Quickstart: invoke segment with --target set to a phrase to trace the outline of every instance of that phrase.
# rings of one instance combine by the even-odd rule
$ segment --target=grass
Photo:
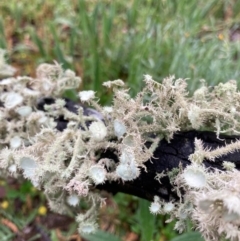
[[[124,80],[134,96],[142,87],[143,74],[151,74],[157,82],[170,75],[188,79],[190,94],[199,84],[199,80],[204,79],[211,85],[233,79],[239,80],[240,73],[239,64],[240,39],[233,41],[240,26],[240,2],[234,0],[182,1],[150,0],[117,0],[113,1],[103,0],[96,1],[76,0],[69,1],[47,0],[34,0],[30,5],[28,0],[9,0],[0,2],[0,47],[8,49],[9,53],[9,62],[16,66],[20,75],[35,75],[36,66],[40,63],[56,60],[66,68],[74,69],[84,80],[82,88],[96,90],[102,104],[109,104],[111,100],[111,94],[102,88],[102,82],[119,78]],[[143,239],[153,235],[154,240],[169,240],[175,236],[171,226],[165,226],[161,221],[151,220],[149,225],[137,222],[139,215],[149,215],[144,213],[146,204],[139,202],[140,208],[134,207],[132,211],[133,219],[129,220],[124,213],[129,204],[137,203],[135,199],[127,197],[127,204],[122,203],[127,196],[123,195],[115,199],[123,211],[120,221],[126,220],[128,226],[120,228],[119,234],[123,234],[126,230],[137,233]],[[161,228],[161,237],[154,231]],[[148,234],[143,227],[149,227]]]
[[[189,78],[189,87],[190,91],[195,89],[200,79],[205,79],[212,84],[238,78],[239,74],[237,57],[239,49],[239,42],[229,42],[229,32],[240,25],[238,21],[240,5],[239,1],[210,0],[206,3],[185,0],[179,1],[130,0],[116,1],[96,1],[74,0],[70,4],[64,1],[60,2],[56,0],[45,1],[41,0],[35,0],[33,4],[29,5],[26,0],[20,1],[10,0],[0,2],[1,14],[2,18],[0,22],[0,47],[11,49],[10,60],[20,66],[20,73],[33,75],[36,65],[42,62],[50,62],[54,59],[63,64],[64,67],[76,70],[84,79],[84,88],[97,90],[103,103],[107,103],[109,99],[101,86],[102,82],[119,78],[123,79],[131,89],[133,96],[142,86],[142,76],[147,73],[153,76],[156,80],[160,81],[165,77],[171,75],[184,78]]]

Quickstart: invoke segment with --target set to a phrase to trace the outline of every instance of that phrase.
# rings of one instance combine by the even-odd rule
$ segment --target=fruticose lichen
[[[124,182],[136,179],[145,168],[145,162],[152,157],[155,149],[163,138],[170,142],[177,131],[200,130],[208,130],[215,131],[218,137],[221,133],[232,135],[240,133],[240,94],[237,90],[236,81],[232,80],[210,88],[205,84],[190,97],[187,91],[187,82],[183,79],[166,78],[160,83],[154,81],[149,74],[144,77],[145,87],[133,99],[129,94],[122,80],[108,81],[102,85],[106,88],[113,88],[114,98],[111,106],[101,107],[92,90],[79,92],[80,100],[95,108],[101,116],[101,119],[95,115],[84,115],[83,107],[76,105],[76,112],[70,112],[65,106],[66,100],[62,99],[63,92],[68,89],[77,89],[82,81],[72,70],[63,70],[59,63],[52,64],[41,64],[36,70],[36,78],[24,77],[11,77],[0,80],[0,160],[1,176],[11,175],[16,178],[23,177],[30,180],[34,186],[44,192],[49,202],[49,206],[54,212],[67,213],[72,209],[76,210],[82,200],[86,200],[89,206],[89,211],[78,213],[76,220],[79,224],[79,232],[91,233],[97,228],[96,219],[96,209],[104,204],[104,199],[94,187],[107,181],[114,181],[118,180]],[[192,219],[197,229],[201,231],[206,240],[218,240],[222,235],[233,240],[240,239],[240,174],[231,163],[227,162],[222,163],[226,171],[214,170],[208,171],[202,163],[205,157],[213,162],[215,158],[240,149],[240,140],[215,150],[205,150],[200,140],[195,139],[195,151],[189,158],[192,164],[185,169],[173,170],[160,175],[156,173],[156,177],[160,183],[161,175],[168,175],[180,198],[179,202],[175,201],[166,202],[155,196],[149,210],[154,214],[170,214],[170,220],[178,219],[175,228],[181,232],[185,229],[187,219]],[[101,159],[99,152],[110,148],[119,158],[119,162],[109,159]],[[13,74],[14,70],[1,60],[0,69],[4,76]],[[58,131],[56,127],[56,120],[60,116],[69,123],[63,131]],[[54,103],[44,106],[44,110],[39,110],[38,103],[44,98],[54,98]],[[148,149],[145,145],[146,141],[153,143]],[[185,191],[179,193],[180,188]]]

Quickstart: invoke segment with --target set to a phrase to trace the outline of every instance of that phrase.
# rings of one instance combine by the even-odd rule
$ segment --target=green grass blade
[[[154,232],[156,231],[156,216],[152,215],[149,210],[150,202],[142,199],[140,199],[139,202],[138,216],[140,225],[141,235],[141,241],[149,241],[153,239]]]
[[[0,20],[0,48],[5,49],[6,49],[7,46],[6,41],[4,30],[4,24],[1,18]]]
[[[171,241],[204,241],[204,239],[202,238],[200,233],[198,232],[188,232],[190,233],[186,233],[172,239]]]
[[[99,230],[95,233],[91,234],[87,234],[81,235],[82,237],[88,241],[121,241],[121,239],[114,235],[100,230]]]

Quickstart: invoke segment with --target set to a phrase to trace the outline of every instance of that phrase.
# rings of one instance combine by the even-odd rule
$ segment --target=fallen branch
[[[146,169],[147,171],[142,170],[140,175],[136,180],[125,182],[118,181],[114,182],[108,182],[102,185],[97,186],[97,188],[114,193],[121,192],[129,194],[152,201],[154,196],[158,196],[168,201],[179,198],[174,190],[169,178],[166,174],[159,180],[156,179],[156,173],[166,173],[176,168],[182,167],[182,169],[191,164],[189,156],[194,153],[194,144],[195,138],[202,140],[205,148],[213,150],[220,147],[223,147],[227,144],[234,142],[240,138],[236,136],[221,136],[217,139],[216,133],[210,132],[188,131],[190,132],[180,132],[174,135],[174,136],[170,143],[163,139],[154,153],[153,158],[145,163]],[[238,151],[219,157],[213,162],[208,160],[204,160],[204,165],[211,171],[215,168],[223,171],[223,162],[226,160],[235,164],[237,169],[240,170],[240,153]],[[107,158],[112,157],[112,153],[106,152],[103,151],[102,157]]]
[[[157,83],[148,75],[144,76],[146,87],[133,99],[124,87],[124,82],[120,80],[104,82],[104,86],[113,90],[114,98],[111,106],[100,106],[93,90],[79,92],[79,100],[93,108],[86,108],[61,97],[66,89],[76,89],[82,80],[71,71],[62,69],[60,65],[42,64],[37,70],[37,78],[21,77],[0,80],[0,167],[2,176],[11,175],[19,180],[22,177],[30,180],[35,187],[43,190],[53,211],[61,213],[79,213],[76,218],[80,233],[90,233],[96,230],[96,211],[105,201],[99,189],[106,190],[113,193],[124,192],[152,201],[149,208],[152,214],[170,214],[171,220],[178,219],[174,228],[181,232],[186,229],[187,220],[191,219],[196,228],[200,230],[207,240],[219,239],[222,235],[233,240],[240,237],[240,183],[239,160],[240,142],[237,136],[240,132],[240,94],[237,90],[236,80],[210,88],[204,84],[189,97],[186,89],[187,85],[184,79],[165,78],[162,83]],[[87,202],[89,209],[83,212],[78,206],[81,201]]]

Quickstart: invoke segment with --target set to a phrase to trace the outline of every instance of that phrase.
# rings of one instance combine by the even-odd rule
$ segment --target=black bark
[[[161,183],[155,179],[156,173],[160,173],[164,171],[170,171],[174,168],[178,168],[181,164],[183,168],[190,164],[188,158],[194,151],[194,142],[195,138],[201,139],[204,144],[204,147],[212,149],[212,150],[230,143],[240,138],[235,136],[220,136],[219,140],[214,132],[202,132],[192,130],[194,131],[182,132],[176,133],[170,143],[163,139],[154,153],[154,158],[153,158],[145,163],[147,170],[142,169],[140,175],[136,180],[124,182],[119,181],[115,182],[107,182],[103,185],[99,185],[97,188],[114,193],[121,192],[137,196],[152,201],[155,195],[159,196],[167,200],[174,199],[178,199],[177,194],[173,191],[173,187],[170,182],[169,177],[166,176],[160,179]],[[222,169],[222,162],[227,160],[227,161],[235,163],[237,169],[240,169],[240,152],[235,152],[216,159],[215,161],[204,160],[204,165],[209,168],[209,171],[214,168]],[[106,152],[103,157],[112,157],[111,152]]]

